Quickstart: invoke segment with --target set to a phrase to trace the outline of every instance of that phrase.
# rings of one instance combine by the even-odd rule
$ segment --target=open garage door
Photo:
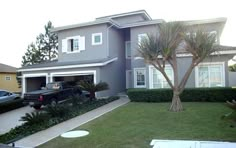
[[[96,71],[79,71],[75,72],[73,71],[71,72],[66,72],[52,73],[51,76],[51,82],[62,81],[71,82],[77,84],[81,81],[86,81],[92,83],[96,83]]]
[[[47,73],[41,73],[43,74],[38,73],[40,74],[23,74],[22,79],[22,95],[23,97],[24,93],[32,91],[38,90],[45,86],[48,82],[48,77]]]
[[[76,84],[77,84],[81,81],[86,81],[90,83],[93,83],[94,81],[93,75],[81,75],[77,76],[54,76],[53,79],[54,82],[62,81],[69,82]]]
[[[32,92],[30,91],[40,90],[41,88],[46,86],[46,77],[28,77],[30,78],[26,78],[26,92]]]

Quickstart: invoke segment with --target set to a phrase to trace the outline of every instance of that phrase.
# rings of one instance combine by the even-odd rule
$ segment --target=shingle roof
[[[115,60],[117,58],[107,58],[105,59],[99,59],[93,60],[77,61],[68,61],[60,62],[56,60],[55,61],[47,62],[44,63],[31,65],[22,67],[17,70],[19,71],[24,71],[26,69],[31,69],[46,68],[51,69],[49,68],[55,67],[70,66],[83,65],[94,64],[109,63]]]
[[[0,63],[0,72],[14,73],[16,73],[17,68],[4,64]]]

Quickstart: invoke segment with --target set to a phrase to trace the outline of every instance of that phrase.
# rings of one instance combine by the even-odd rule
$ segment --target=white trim
[[[53,82],[53,77],[58,76],[69,76],[84,75],[88,75],[92,74],[94,78],[93,77],[94,81],[94,84],[98,83],[97,82],[96,77],[96,70],[89,70],[87,71],[74,71],[62,72],[58,72],[50,73],[50,82]]]
[[[11,81],[11,76],[5,76],[5,81]],[[10,79],[7,79],[8,78]]]
[[[114,61],[118,60],[117,56],[116,58],[114,58],[105,62],[101,63],[97,63],[85,64],[69,65],[70,66],[59,66],[49,67],[37,68],[21,69],[17,70],[20,72],[32,71],[47,70],[63,69],[76,68],[91,67],[105,66],[106,65]]]
[[[125,41],[125,53],[126,59],[131,59],[131,41]],[[128,45],[126,44],[130,44],[130,57],[128,56],[127,51],[127,47]]]
[[[147,84],[146,80],[146,76],[147,76],[146,72],[147,74],[146,69],[145,67],[142,68],[132,68],[134,69],[133,73],[134,77],[134,88],[146,88],[146,82]],[[137,84],[137,79],[136,70],[144,70],[144,79],[145,85],[139,86]]]
[[[144,14],[149,20],[153,20],[152,19],[149,15],[145,10],[139,10],[137,11],[129,12],[118,14],[117,14],[106,16],[95,18],[100,20],[101,19],[112,18],[123,17],[133,15],[140,14]]]
[[[101,32],[99,33],[93,33],[92,36],[92,45],[101,45],[102,43],[102,33]],[[100,36],[100,42],[96,43],[95,40],[95,36]]]
[[[130,83],[132,85],[132,82],[130,82],[132,78],[132,70],[126,70],[126,89],[133,87],[131,86],[130,87]],[[131,74],[129,78],[131,79],[127,79],[127,74],[128,76],[131,72]]]
[[[228,55],[235,54],[236,54],[236,50],[228,50],[224,51],[217,51],[212,53],[211,55],[227,55],[230,54]],[[186,53],[180,53],[182,54],[177,54],[177,57],[192,57],[192,54]],[[138,60],[145,59],[143,57],[134,57],[134,60]],[[158,58],[162,58],[162,56],[158,56]]]
[[[149,72],[149,88],[152,89],[153,89],[153,74],[152,70],[154,67],[154,69],[156,68],[152,65],[147,66],[150,68],[148,68]],[[171,68],[172,72],[172,78],[174,82],[174,73],[173,69],[170,64],[166,64],[165,68]],[[157,69],[156,70],[159,72]],[[162,74],[161,75],[164,77]],[[164,88],[163,86],[162,88]]]
[[[197,64],[199,65],[195,67],[195,87],[199,87],[198,80],[199,82],[198,72],[199,72],[198,68],[199,70],[199,66],[204,65],[209,65],[207,66],[212,65],[220,65],[218,64],[222,65],[222,82],[223,80],[222,84],[223,86],[221,87],[225,87],[226,86],[225,81],[225,63],[223,62],[207,62],[203,63]]]
[[[38,73],[34,74],[23,74],[22,77],[22,87],[23,85],[22,90],[22,97],[26,91],[26,78],[39,77],[46,77],[46,85],[48,82],[48,74],[46,73]]]

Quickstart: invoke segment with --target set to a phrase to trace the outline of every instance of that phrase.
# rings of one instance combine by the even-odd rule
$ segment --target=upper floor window
[[[143,34],[139,34],[138,37],[138,44],[140,44],[142,40],[147,39],[148,39],[148,35],[145,33]]]
[[[72,37],[67,37],[67,38],[62,40],[62,52],[70,53],[75,52],[79,52],[83,50],[85,50],[85,37],[83,36],[76,36]]]
[[[68,46],[69,44],[68,49],[67,51],[70,52],[78,51],[79,49],[79,39],[75,38],[76,39],[69,39],[68,42]]]
[[[101,45],[102,43],[102,33],[96,33],[92,34],[92,45]]]
[[[11,76],[5,76],[5,80],[8,81],[12,80],[11,79]]]
[[[125,44],[126,57],[127,59],[131,58],[131,42],[130,41],[126,41]]]

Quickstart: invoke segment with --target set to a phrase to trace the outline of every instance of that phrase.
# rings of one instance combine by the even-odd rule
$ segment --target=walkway
[[[5,133],[9,131],[10,131],[10,129],[22,124],[24,122],[20,121],[19,121],[21,117],[25,115],[25,113],[28,113],[34,111],[34,109],[28,106],[27,106],[25,107],[24,107],[17,109],[4,113],[0,114],[0,135]]]
[[[227,142],[211,141],[201,141],[183,140],[159,140],[155,139],[151,141],[150,145],[154,147],[152,148],[236,148],[236,143],[231,142]]]
[[[47,142],[48,141],[64,133],[82,125],[86,123],[103,115],[104,114],[109,112],[123,105],[128,103],[129,101],[128,97],[124,97],[124,96],[117,100],[112,102],[101,107],[91,111],[84,114],[71,119],[54,126],[48,129],[41,131],[15,142],[15,146],[18,147],[25,147],[23,148],[30,147],[35,147]]]

